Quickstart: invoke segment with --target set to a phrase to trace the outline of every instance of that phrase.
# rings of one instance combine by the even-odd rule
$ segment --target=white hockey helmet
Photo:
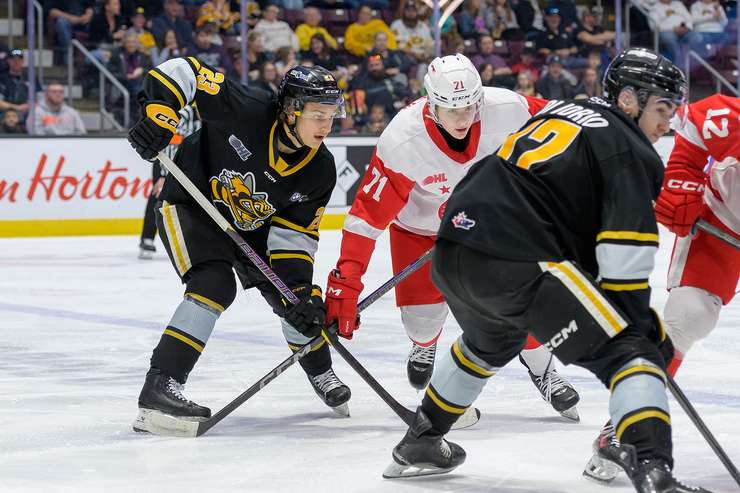
[[[476,105],[479,110],[483,97],[483,88],[480,76],[472,62],[465,56],[461,54],[456,54],[436,58],[430,63],[424,79],[424,85],[427,95],[430,113],[435,120],[437,120],[437,107],[452,108],[461,108]]]

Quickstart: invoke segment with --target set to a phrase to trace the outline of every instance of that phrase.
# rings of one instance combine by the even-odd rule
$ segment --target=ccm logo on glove
[[[671,189],[682,190],[693,192],[703,192],[705,185],[695,182],[676,179],[669,179],[666,183],[666,187]]]
[[[173,109],[167,106],[158,104],[150,104],[146,106],[146,116],[159,126],[175,133],[179,120],[177,113],[175,113]]]

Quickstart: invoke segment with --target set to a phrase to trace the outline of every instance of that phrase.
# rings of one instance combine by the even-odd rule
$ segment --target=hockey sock
[[[609,409],[616,436],[622,442],[631,444],[636,447],[638,460],[660,458],[672,463],[672,448],[670,416],[665,386],[665,374],[658,366],[643,358],[635,358],[617,371],[610,380],[611,397]]]
[[[524,348],[526,350],[532,350],[541,347],[541,345],[532,335],[528,335]]]
[[[472,404],[480,393],[490,377],[494,375],[498,369],[491,366],[470,351],[461,337],[452,345],[449,351],[443,353],[438,361],[422,402],[422,408],[432,423],[434,431],[441,434],[447,433],[455,422]]]
[[[332,365],[331,355],[330,350],[325,340],[322,340],[320,346],[314,349],[308,354],[299,360],[299,363],[306,373],[312,376],[321,374],[330,369]],[[299,332],[283,319],[281,319],[282,330],[290,349],[295,352],[304,345],[309,343],[312,340]]]
[[[430,340],[425,341],[421,341],[413,339],[411,339],[412,342],[418,346],[423,347],[429,347],[437,343],[438,340],[442,329],[440,328],[436,335]]]
[[[152,355],[151,366],[160,369],[163,373],[172,377],[181,383],[185,383],[188,375],[196,363],[206,344],[223,309],[220,305],[202,296],[192,293],[187,293],[173,315]]]
[[[539,346],[533,349],[527,349],[527,345],[520,353],[521,361],[535,376],[543,376],[548,370],[553,363],[552,354],[544,346],[538,345]]]

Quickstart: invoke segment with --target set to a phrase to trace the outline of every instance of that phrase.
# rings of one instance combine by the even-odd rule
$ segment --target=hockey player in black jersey
[[[662,184],[663,164],[651,144],[668,131],[670,118],[684,99],[686,84],[683,74],[665,58],[645,49],[630,49],[617,56],[605,73],[605,99],[593,98],[587,101],[551,101],[517,133],[511,135],[497,152],[475,164],[454,191],[447,204],[433,258],[432,275],[464,332],[439,361],[414,422],[393,452],[393,463],[385,470],[384,477],[401,477],[449,472],[465,460],[463,448],[443,438],[458,415],[474,402],[489,378],[521,351],[529,331],[566,364],[574,363],[591,371],[611,390],[609,411],[624,452],[620,458],[638,493],[673,493],[706,492],[681,484],[672,475],[671,427],[665,385],[665,364],[673,349],[649,303],[650,289],[648,282],[659,240],[653,205]]]
[[[129,142],[144,159],[153,159],[169,142],[178,123],[178,112],[184,105],[197,104],[203,127],[185,140],[174,158],[179,167],[254,249],[268,260],[273,270],[301,301],[292,307],[171,176],[166,178],[157,215],[157,224],[163,244],[185,288],[183,301],[179,304],[152,354],[151,365],[139,398],[139,414],[134,424],[134,430],[158,432],[152,415],[165,414],[192,419],[209,418],[210,410],[185,398],[181,392],[189,374],[201,354],[219,316],[234,301],[237,289],[234,272],[244,288],[256,287],[278,316],[288,345],[295,350],[319,334],[324,325],[325,311],[320,288],[312,283],[314,255],[318,247],[319,224],[337,179],[333,157],[323,143],[330,131],[334,117],[344,116],[343,95],[331,73],[322,68],[295,67],[286,74],[280,86],[277,100],[264,92],[245,88],[192,57],[172,59],[149,71],[139,96],[143,117],[129,132]],[[326,404],[341,414],[348,415],[349,388],[334,375],[328,346],[324,343],[299,361],[314,389]]]

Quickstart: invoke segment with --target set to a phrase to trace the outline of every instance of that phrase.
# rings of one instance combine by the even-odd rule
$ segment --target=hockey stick
[[[728,233],[715,226],[708,222],[702,219],[701,219],[696,222],[695,227],[715,237],[720,240],[725,242],[736,248],[740,249],[740,241]]]
[[[169,157],[160,152],[157,157],[162,165],[169,171],[203,209],[238,246],[275,287],[293,304],[300,302],[296,297],[277,275],[231,226],[228,222]],[[167,416],[163,419],[162,428],[178,436],[199,436],[203,434],[290,366],[307,354],[321,339],[317,337],[281,363],[272,371],[208,420],[197,422],[188,421]],[[328,339],[339,353],[405,423],[410,424],[414,413],[397,402],[336,338],[336,325],[332,325],[322,334]],[[368,301],[364,308],[379,298],[394,286],[407,277],[430,259],[432,250],[429,250],[421,257],[375,291],[362,302]],[[474,408],[475,418],[468,426],[475,424],[481,413]]]
[[[666,375],[669,389],[676,399],[684,411],[689,417],[737,484],[740,486],[740,473],[734,464],[722,448],[712,433],[703,421],[689,400],[674,380],[670,375]]]

